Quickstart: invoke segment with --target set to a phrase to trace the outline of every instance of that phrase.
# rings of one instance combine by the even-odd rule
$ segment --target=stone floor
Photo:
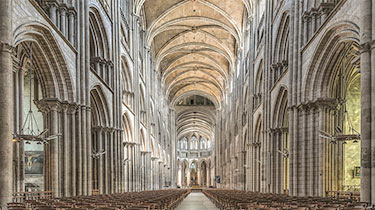
[[[218,210],[218,209],[203,193],[197,192],[192,192],[185,198],[177,208],[177,210]]]

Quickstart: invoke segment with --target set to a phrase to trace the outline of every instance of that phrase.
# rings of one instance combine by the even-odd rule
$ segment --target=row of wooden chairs
[[[341,199],[318,197],[296,197],[283,194],[261,193],[234,190],[212,189],[204,189],[203,192],[219,209],[226,210],[282,210],[286,209],[299,210],[361,210],[370,209],[367,204],[350,199]]]
[[[190,190],[176,189],[170,189],[168,190],[145,191],[141,192],[132,192],[117,194],[107,194],[87,196],[66,197],[60,198],[54,198],[35,200],[26,200],[21,203],[8,203],[8,209],[13,210],[83,210],[87,209],[108,210],[120,210],[124,209],[129,210],[166,210],[175,209],[178,205],[190,192]]]

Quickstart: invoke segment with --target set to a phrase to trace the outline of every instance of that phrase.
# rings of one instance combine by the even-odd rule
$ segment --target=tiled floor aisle
[[[218,210],[218,208],[202,193],[194,192],[195,193],[190,193],[182,202],[177,208],[177,210]]]

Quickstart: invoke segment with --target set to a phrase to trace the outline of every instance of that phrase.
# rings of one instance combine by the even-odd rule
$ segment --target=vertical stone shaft
[[[361,56],[360,60],[361,64],[361,194],[361,202],[372,202],[371,189],[372,184],[371,171],[371,117],[372,113],[371,112],[371,59],[370,44],[372,31],[371,30],[371,1],[362,1],[361,8],[362,13],[361,32]]]
[[[12,27],[12,1],[5,1],[1,3],[0,12],[0,82],[0,108],[1,106],[0,115],[0,122],[2,122],[0,126],[0,167],[2,171],[0,178],[0,204],[2,208],[5,204],[11,201],[12,185],[12,130],[12,92],[13,88],[12,77]]]
[[[71,187],[70,180],[71,176],[69,175],[70,165],[70,159],[71,155],[69,151],[69,148],[71,148],[70,141],[70,134],[68,131],[69,124],[68,119],[68,105],[64,105],[62,113],[63,121],[63,143],[64,147],[63,156],[59,158],[63,159],[64,164],[63,168],[64,174],[64,186],[63,188],[64,196],[69,196],[70,192],[70,185]]]
[[[71,133],[70,138],[71,136],[71,158],[70,156],[71,162],[70,161],[71,166],[71,196],[75,196],[76,194],[76,187],[77,183],[76,176],[77,172],[76,151],[76,134],[75,111],[76,106],[72,106],[70,109],[71,128],[70,129]]]
[[[374,74],[375,66],[375,41],[374,43],[375,37],[375,2],[373,1],[366,1],[369,8],[371,3],[371,9],[367,9],[366,13],[370,12],[370,15],[366,15],[369,19],[367,24],[370,25],[371,22],[372,37],[371,40],[371,77],[371,107],[371,123],[372,121],[371,128],[371,141],[372,139],[371,146],[371,155],[372,159],[371,168],[372,168],[371,175],[372,178],[371,183],[372,186],[375,182],[375,163],[374,159],[375,155],[375,141],[374,143],[375,135],[375,114],[374,116],[375,108],[375,72]],[[371,188],[371,204],[374,205],[375,203],[375,187]],[[371,26],[366,26],[369,27]]]
[[[56,197],[60,196],[59,191],[60,193],[59,184],[59,145],[58,141],[61,141],[61,139],[57,140],[56,138],[56,140],[52,140],[50,144],[51,146],[51,167],[50,172],[52,173],[51,177],[52,189],[53,192]],[[50,111],[51,123],[51,134],[57,134],[58,132],[58,114],[57,107],[53,106]]]
[[[61,14],[60,12],[61,18],[61,20],[60,29],[62,33],[62,34],[66,36],[67,35],[66,30],[66,21],[67,23],[66,18],[67,20],[66,15],[66,8],[64,7],[65,8],[61,8]]]
[[[102,194],[104,193],[103,184],[103,166],[104,156],[103,156],[98,159],[97,158],[98,165],[97,163],[98,172],[96,178],[98,183],[94,183],[99,186],[99,190],[100,194]],[[98,145],[95,152],[99,152],[103,151],[103,135],[102,128],[98,128],[97,133],[97,145]]]

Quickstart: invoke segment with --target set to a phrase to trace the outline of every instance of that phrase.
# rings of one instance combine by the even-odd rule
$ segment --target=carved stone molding
[[[8,43],[0,42],[0,51],[3,52],[14,54],[15,52],[15,47]]]
[[[72,15],[76,16],[77,14],[77,12],[74,7],[70,7],[69,9],[68,7],[68,12],[71,16]]]
[[[370,42],[363,43],[359,45],[359,50],[360,54],[370,52],[372,47],[374,47],[374,41],[370,41]]]
[[[70,105],[69,103],[68,110],[68,114],[75,114],[79,107],[77,104],[73,103],[71,103]]]
[[[323,2],[321,3],[320,4],[320,5],[318,9],[318,11],[325,15],[327,15],[331,12],[335,5],[332,3],[327,2]]]
[[[42,99],[38,101],[34,101],[35,104],[40,112],[45,113],[47,113],[51,111],[60,111],[62,107],[61,108],[62,102],[57,99]]]

